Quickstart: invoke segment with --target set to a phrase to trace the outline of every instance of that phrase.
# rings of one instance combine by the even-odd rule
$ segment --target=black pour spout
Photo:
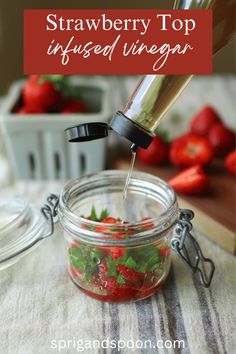
[[[110,125],[106,123],[100,122],[86,123],[67,128],[66,131],[67,138],[69,142],[82,142],[95,140],[107,137],[110,131],[112,130],[121,136],[127,139],[131,142],[131,150],[136,151],[138,147],[147,148],[151,142],[154,136],[133,121],[128,118],[120,111],[118,111],[112,120]]]

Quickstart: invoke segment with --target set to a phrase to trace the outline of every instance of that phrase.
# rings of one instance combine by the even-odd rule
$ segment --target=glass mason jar
[[[129,186],[127,197],[123,199],[123,194],[127,171],[107,171],[74,181],[66,185],[61,195],[58,211],[60,222],[64,230],[65,238],[67,242],[68,268],[70,276],[76,285],[85,293],[100,300],[117,302],[143,299],[151,295],[159,289],[167,277],[170,267],[170,242],[173,232],[173,228],[178,217],[178,206],[175,194],[171,188],[159,178],[146,174],[137,172],[133,173]],[[93,221],[90,216],[93,208],[98,216],[105,212],[106,216],[103,222]]]
[[[199,245],[190,232],[192,226],[190,221],[194,215],[191,211],[179,209],[175,193],[170,186],[161,179],[145,173],[133,172],[126,198],[124,199],[124,186],[128,171],[113,170],[87,176],[72,181],[65,185],[59,198],[54,195],[50,195],[45,206],[41,209],[20,199],[0,200],[0,269],[4,269],[16,262],[48,237],[52,236],[54,229],[54,223],[59,222],[63,228],[67,247],[68,268],[69,274],[74,283],[86,294],[100,300],[114,302],[124,302],[140,300],[152,295],[161,287],[169,273],[170,265],[170,248],[174,249],[193,272],[198,274],[202,283],[206,288],[210,285],[214,270],[214,265],[212,261],[204,257]],[[208,263],[208,267],[200,268],[202,263]],[[208,268],[208,275],[203,269]]]

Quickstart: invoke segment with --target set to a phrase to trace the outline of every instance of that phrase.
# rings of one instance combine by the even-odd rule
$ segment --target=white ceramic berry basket
[[[68,127],[82,123],[91,122],[108,122],[112,114],[110,104],[110,84],[101,78],[95,77],[70,77],[71,85],[78,87],[81,99],[86,103],[90,113],[66,114],[24,114],[12,113],[19,102],[21,98],[21,91],[24,81],[19,81],[13,84],[10,89],[7,97],[1,108],[1,117],[3,125],[3,134],[6,140],[7,149],[16,177],[23,179],[65,179],[78,177],[99,171],[104,168],[106,147],[106,139],[102,139],[80,144],[67,143],[64,130]]]

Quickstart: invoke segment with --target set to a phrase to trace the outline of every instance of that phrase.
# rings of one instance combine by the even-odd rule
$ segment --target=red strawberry
[[[202,135],[204,136],[208,134],[210,129],[215,123],[219,123],[221,121],[219,116],[217,112],[215,111],[213,107],[209,106],[205,106],[196,114],[192,120],[190,128],[190,131],[195,134]]]
[[[226,156],[225,161],[225,166],[228,171],[232,174],[236,176],[236,150],[231,152]]]
[[[76,242],[74,242],[70,244],[69,248],[78,248],[79,246],[80,245]]]
[[[163,257],[165,257],[169,256],[170,252],[170,247],[164,247],[160,249],[160,252]]]
[[[34,107],[24,106],[20,108],[17,113],[22,114],[31,114],[29,113],[34,114],[45,113],[47,112],[40,107],[36,107],[36,106]]]
[[[111,217],[108,217],[104,219],[100,222],[107,224],[114,224],[119,223],[119,219]],[[109,227],[107,226],[97,226],[95,229],[96,232],[104,233],[108,233],[109,231]]]
[[[104,284],[103,285],[104,288],[112,294],[116,296],[123,297],[127,297],[127,296],[131,298],[136,294],[136,290],[133,288],[131,288],[118,284],[115,278],[116,277],[108,277]]]
[[[110,252],[113,259],[118,259],[120,257],[124,256],[124,247],[120,246],[114,247],[115,246],[111,247],[110,248]]]
[[[129,234],[133,233],[132,232],[132,230],[128,230],[126,231],[120,231],[115,233],[114,236],[118,239],[122,239],[122,236]]]
[[[111,247],[103,246],[97,246],[98,249],[104,252],[108,255],[109,255],[114,259],[116,259],[123,256],[124,254],[124,247],[120,246],[109,246]]]
[[[108,224],[114,224],[119,222],[119,219],[112,217],[108,217],[104,219],[103,218],[102,222]]]
[[[80,100],[68,100],[65,105],[61,112],[63,114],[67,114],[83,112],[84,113],[88,112],[88,111],[86,107],[85,103]]]
[[[103,260],[99,266],[99,275],[100,279],[105,279],[103,278],[107,277],[107,275],[108,269],[107,264],[105,260]]]
[[[114,259],[116,259],[124,255],[124,248],[122,247],[113,247],[99,246],[98,248],[106,252],[109,252],[113,258]],[[107,224],[115,224],[120,222],[120,219],[112,217],[106,217],[108,218],[104,218],[101,222]],[[109,231],[108,225],[107,227],[101,226],[99,226],[95,228],[95,231],[101,233],[108,233]],[[118,238],[126,233],[124,232],[118,232],[113,235]]]
[[[168,157],[168,145],[158,136],[156,136],[151,143],[147,149],[138,148],[138,154],[139,160],[145,163],[150,165],[161,164],[167,161]]]
[[[23,97],[25,104],[29,107],[40,107],[45,110],[47,110],[53,107],[57,102],[60,96],[59,92],[55,90],[52,82],[48,81],[43,81],[40,76],[41,75],[33,75],[28,78],[28,79],[23,88]]]
[[[141,287],[143,285],[144,279],[145,274],[141,272],[138,272],[133,269],[129,268],[122,264],[118,264],[117,267],[118,270],[125,280],[125,284],[129,286],[137,289]]]
[[[186,194],[195,195],[204,193],[207,189],[209,185],[209,181],[207,176],[202,169],[201,165],[198,165],[191,167],[181,172],[174,177],[170,180],[169,179],[169,183],[173,188],[177,192]]]
[[[223,157],[229,152],[233,149],[235,148],[235,134],[229,129],[222,124],[220,123],[216,123],[210,130],[208,135],[208,139],[210,143],[213,148],[215,156],[219,157]]]
[[[93,285],[100,286],[100,282],[99,277],[98,279],[96,275],[91,275],[91,278]]]
[[[193,134],[188,134],[181,136],[173,141],[171,146],[170,153],[170,159],[172,163],[178,167],[183,168],[191,166],[198,164],[203,165],[207,165],[211,160],[213,156],[213,152],[211,147],[207,139],[207,138]]]
[[[149,229],[154,227],[155,225],[155,224],[150,222],[150,223],[145,224],[140,227],[143,229]],[[141,221],[147,221],[152,219],[149,217],[145,217],[141,219],[143,220]]]
[[[134,289],[130,288],[118,283],[115,276],[107,276],[108,269],[105,261],[101,261],[103,262],[99,265],[99,277],[100,285],[105,289],[111,294],[119,297],[128,296],[132,297],[135,293]]]

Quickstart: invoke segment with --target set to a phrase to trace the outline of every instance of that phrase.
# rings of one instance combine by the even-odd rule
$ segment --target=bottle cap
[[[132,144],[132,149],[136,151],[137,147],[147,148],[151,142],[154,136],[151,132],[149,132],[144,129],[139,125],[132,120],[127,117],[120,111],[118,111],[112,120],[110,126],[106,123],[100,122],[87,123],[81,124],[67,128],[65,131],[69,142],[82,142],[94,140],[104,138],[108,136],[109,130],[113,130],[113,131],[129,140]]]
[[[108,124],[100,122],[96,122],[92,123],[89,123],[81,124],[67,128],[65,131],[69,142],[82,142],[94,140],[107,137],[108,136],[108,132],[110,128]]]

